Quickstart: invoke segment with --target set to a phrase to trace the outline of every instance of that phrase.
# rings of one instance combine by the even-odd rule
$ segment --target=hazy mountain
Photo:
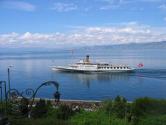
[[[166,41],[162,41],[162,42],[143,43],[134,43],[128,44],[114,45],[110,45],[94,46],[87,46],[81,47],[63,48],[59,49],[61,48],[0,48],[0,54],[5,54],[20,53],[25,54],[32,53],[32,52],[37,54],[40,53],[40,54],[43,53],[64,52],[68,52],[72,50],[78,51],[91,50],[95,50],[116,49],[120,50],[123,49],[135,49],[139,50],[146,49],[166,49]]]
[[[166,49],[166,41],[161,41],[163,42],[158,42],[144,43],[135,43],[127,44],[113,45],[109,45],[97,46],[85,47],[82,48],[86,49]]]

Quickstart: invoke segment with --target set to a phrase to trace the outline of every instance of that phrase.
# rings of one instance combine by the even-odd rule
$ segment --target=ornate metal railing
[[[3,109],[4,109],[6,114],[12,116],[16,118],[25,117],[31,117],[32,109],[35,104],[35,99],[38,92],[40,88],[48,86],[53,86],[55,89],[55,93],[53,94],[55,101],[55,105],[56,103],[57,105],[60,100],[59,83],[55,81],[48,81],[43,83],[34,90],[30,88],[26,89],[27,90],[21,91],[21,92],[16,89],[11,89],[7,91],[6,90],[6,82],[4,81],[0,81],[0,98],[1,96],[0,102],[3,106],[5,101],[5,107],[0,108]],[[20,108],[22,104],[20,103],[23,102],[25,103],[23,104],[28,106],[26,106],[26,110],[23,114],[21,110],[25,110],[25,107],[24,109]],[[4,92],[3,90],[4,87]]]

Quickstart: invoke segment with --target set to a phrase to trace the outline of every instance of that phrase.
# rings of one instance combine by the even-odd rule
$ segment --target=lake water
[[[54,80],[60,83],[60,88],[61,98],[66,99],[96,100],[102,100],[115,97],[119,95],[126,97],[130,101],[134,100],[135,98],[149,96],[147,97],[160,98],[166,98],[166,50],[164,49],[107,49],[109,48],[97,50],[93,49],[87,50],[75,50],[73,56],[69,50],[62,51],[48,52],[40,52],[8,53],[0,53],[0,80],[7,80],[7,67],[11,65],[13,66],[11,69],[11,87],[22,91],[27,88],[31,88],[35,89],[37,87],[42,83],[49,80]],[[53,71],[51,70],[51,66],[58,65],[65,65],[73,63],[78,61],[83,58],[86,54],[90,54],[93,60],[103,62],[107,62],[124,64],[128,64],[133,67],[136,68],[140,62],[144,64],[144,68],[136,70],[136,72],[132,73],[117,73],[119,74],[111,73],[94,73],[90,74],[78,73],[65,73]],[[52,87],[43,87],[39,92],[37,96],[40,97],[52,98],[54,90]]]

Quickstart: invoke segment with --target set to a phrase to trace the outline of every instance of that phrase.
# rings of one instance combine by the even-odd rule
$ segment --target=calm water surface
[[[25,53],[0,53],[0,80],[7,80],[7,67],[12,64],[11,73],[11,87],[17,89],[21,91],[27,88],[35,88],[45,81],[50,80],[54,80],[60,83],[60,91],[63,99],[72,99],[95,100],[102,100],[116,97],[117,95],[121,95],[125,97],[130,101],[134,100],[135,98],[147,96],[157,98],[166,98],[166,50],[162,49],[151,49],[131,50],[133,49],[125,50],[113,50],[108,49],[104,50],[92,50],[78,51],[74,52],[73,57],[70,51],[51,52],[35,53],[31,52]],[[56,65],[65,65],[76,62],[83,58],[86,54],[90,54],[94,60],[102,62],[106,62],[128,64],[133,67],[137,67],[137,64],[141,62],[144,63],[144,67],[142,69],[138,69],[135,73],[117,73],[119,74],[111,73],[107,74],[103,73],[94,73],[90,74],[76,73],[65,73],[53,71],[51,70],[51,66]],[[52,87],[46,87],[42,88],[38,94],[38,97],[44,97],[51,98],[54,91]]]

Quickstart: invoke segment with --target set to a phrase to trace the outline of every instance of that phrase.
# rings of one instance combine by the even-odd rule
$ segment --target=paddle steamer
[[[88,56],[87,54],[86,58],[77,63],[70,65],[66,67],[62,66],[54,66],[53,65],[52,70],[55,70],[67,72],[129,72],[134,71],[134,69],[126,65],[117,65],[105,63],[92,63],[90,60],[89,54]]]

